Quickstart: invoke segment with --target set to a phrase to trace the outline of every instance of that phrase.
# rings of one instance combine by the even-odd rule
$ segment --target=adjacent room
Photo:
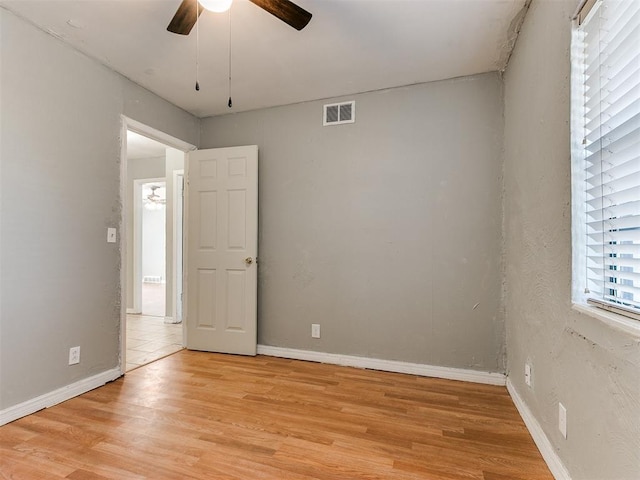
[[[82,1],[0,0],[0,477],[16,479],[313,479],[638,480],[640,476],[640,36],[640,2],[633,0],[167,0]]]
[[[133,131],[126,130],[126,206],[123,218],[126,224],[126,295],[125,362],[127,371],[181,350],[183,342],[182,315],[182,239],[183,235],[182,208],[184,167],[184,153]],[[168,198],[168,192],[174,193]]]

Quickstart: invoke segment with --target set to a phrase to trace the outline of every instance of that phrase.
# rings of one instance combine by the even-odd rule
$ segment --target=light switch
[[[116,232],[116,228],[108,228],[107,231],[107,242],[110,243],[116,243],[117,234]]]

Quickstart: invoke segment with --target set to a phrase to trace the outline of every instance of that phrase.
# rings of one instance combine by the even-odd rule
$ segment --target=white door
[[[184,313],[186,321],[186,345],[188,349],[248,355],[255,355],[257,348],[257,225],[258,219],[257,172],[258,146],[247,146],[194,151],[188,154],[186,165],[185,207],[186,247],[185,252],[186,272],[184,287],[186,302]]]

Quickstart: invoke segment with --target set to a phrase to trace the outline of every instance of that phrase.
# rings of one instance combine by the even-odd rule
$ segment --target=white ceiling
[[[129,130],[127,132],[127,159],[131,160],[147,158],[165,157],[167,146],[161,143]]]
[[[305,30],[298,32],[246,0],[235,0],[231,10],[232,28],[232,87],[233,109],[227,108],[229,24],[228,15],[204,11],[199,20],[200,57],[198,77],[201,91],[195,92],[196,29],[187,37],[168,33],[166,28],[181,0],[0,0],[0,4],[174,104],[200,117],[301,102],[504,69],[514,40],[513,23],[526,0],[293,0],[314,15]]]

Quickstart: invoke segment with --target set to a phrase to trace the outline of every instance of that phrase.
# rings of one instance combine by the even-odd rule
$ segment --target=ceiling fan
[[[188,35],[192,29],[203,9],[215,11],[226,11],[231,4],[231,0],[222,1],[218,0],[183,0],[167,28],[168,32],[184,35]],[[302,30],[310,21],[312,14],[292,2],[288,0],[249,0],[254,4],[275,16],[297,30]],[[217,9],[220,3],[225,5]]]
[[[156,194],[156,190],[161,189],[161,193],[164,187],[160,185],[151,185],[148,187],[152,192],[143,197],[143,203],[146,208],[150,210],[158,210],[162,208],[162,206],[166,205],[166,196],[162,196],[157,193]],[[144,193],[149,192],[146,189]]]

